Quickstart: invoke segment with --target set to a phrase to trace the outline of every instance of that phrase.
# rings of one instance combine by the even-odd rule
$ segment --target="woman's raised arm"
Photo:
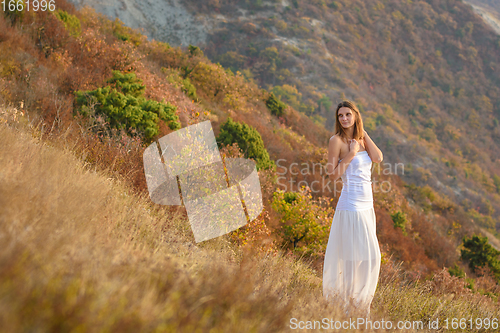
[[[383,159],[383,155],[381,151],[376,145],[373,141],[368,135],[366,131],[364,131],[364,136],[365,148],[373,163],[381,163]]]

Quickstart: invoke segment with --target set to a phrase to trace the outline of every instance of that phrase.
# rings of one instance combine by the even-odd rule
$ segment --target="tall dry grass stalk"
[[[278,253],[254,253],[230,244],[226,236],[200,244],[194,244],[188,222],[180,212],[152,205],[147,197],[133,194],[126,184],[106,176],[78,158],[69,150],[44,139],[37,128],[29,125],[15,109],[0,107],[0,138],[0,332],[40,331],[81,332],[289,332],[291,317],[304,322],[324,319],[347,320],[361,315],[360,311],[352,310],[348,317],[337,304],[329,304],[321,296],[321,272],[315,272],[305,264]],[[469,293],[459,281],[443,274],[432,281],[413,284],[407,284],[400,268],[385,264],[372,308],[371,320],[421,320],[425,324],[436,318],[500,318],[499,306],[487,297]]]

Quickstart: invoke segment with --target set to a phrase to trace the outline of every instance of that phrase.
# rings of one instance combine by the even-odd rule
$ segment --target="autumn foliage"
[[[41,133],[66,140],[73,151],[91,166],[130,183],[136,193],[147,194],[141,156],[145,144],[180,127],[210,119],[216,135],[224,135],[227,123],[239,123],[258,143],[259,154],[246,157],[262,159],[263,167],[259,168],[265,208],[261,216],[244,228],[231,234],[231,243],[241,245],[266,243],[269,248],[282,247],[297,257],[314,260],[316,269],[320,267],[338,191],[307,193],[297,185],[284,189],[277,180],[314,182],[326,179],[318,167],[316,173],[294,173],[292,165],[326,165],[326,143],[332,133],[318,124],[318,118],[311,118],[290,106],[284,109],[277,99],[270,104],[270,92],[257,85],[243,69],[235,71],[210,61],[199,48],[184,49],[148,39],[117,21],[111,21],[91,10],[77,11],[67,2],[61,0],[57,7],[64,13],[27,13],[15,19],[0,14],[0,101],[15,106],[42,124]],[[450,266],[459,261],[457,250],[463,237],[478,229],[471,219],[494,233],[497,227],[491,218],[496,202],[471,198],[459,204],[450,197],[425,184],[433,176],[428,170],[416,165],[406,164],[406,180],[415,182],[407,184],[396,174],[374,174],[374,180],[390,182],[392,191],[375,193],[378,238],[384,254],[404,263],[403,267],[415,277],[429,275],[444,266]],[[408,151],[396,140],[407,124],[411,134],[429,143],[442,139],[461,152],[455,156],[446,155],[434,162],[447,164],[443,177],[459,177],[463,170],[470,184],[480,184],[493,199],[498,189],[494,168],[479,167],[477,163],[462,164],[464,158],[479,161],[484,158],[474,147],[463,142],[463,134],[454,127],[441,126],[445,118],[430,119],[441,102],[425,100],[426,91],[443,91],[458,98],[457,105],[446,97],[442,103],[450,103],[452,109],[462,102],[467,90],[451,79],[429,86],[421,85],[410,99],[409,86],[400,82],[394,89],[398,103],[379,103],[369,107],[368,99],[358,99],[367,127],[375,131],[375,139],[385,151],[404,150],[411,162],[416,155],[425,155],[421,144]],[[333,96],[313,91],[294,83],[286,69],[298,57],[306,57],[308,51],[267,47],[258,49],[249,44],[246,56],[225,57],[233,69],[253,63],[259,72],[259,84],[276,78],[281,89],[268,89],[288,94],[290,103],[297,103],[297,107],[313,107],[321,117],[332,106]],[[339,6],[325,3],[343,23],[337,27],[341,35],[356,34],[361,26],[349,24],[366,15],[360,2],[338,1]],[[437,72],[421,61],[426,55],[411,52],[408,56],[407,71],[430,83],[432,74],[446,76],[446,72]],[[449,15],[435,14],[421,1],[416,15],[429,25],[453,25]],[[451,39],[449,49],[443,49],[442,54],[449,56],[453,67],[479,68],[465,50],[455,57],[451,51],[460,46]],[[296,18],[286,24],[273,19],[269,22],[292,36],[309,35],[310,26]],[[388,55],[376,58],[376,63],[363,69],[371,83],[388,81],[388,74],[380,75],[379,67],[387,69]],[[415,38],[415,26],[401,17],[405,12],[401,10],[390,17],[398,22],[397,33]],[[355,74],[351,80],[336,74],[335,79],[351,87],[358,74],[352,62],[347,68]],[[494,108],[490,98],[480,96],[476,102],[490,112]],[[279,174],[265,168],[279,159],[286,172]],[[459,34],[464,44],[475,31],[465,25]],[[311,14],[318,13],[314,6],[298,1],[298,7]],[[397,32],[383,30],[379,32],[389,44]],[[479,112],[467,119],[473,133]],[[376,88],[374,95],[386,96],[385,88]],[[206,8],[222,8],[219,2],[211,1]],[[248,33],[263,27],[248,25],[244,27]],[[236,143],[245,149],[243,143],[234,138],[225,145]],[[332,49],[338,42],[330,39],[325,44]],[[354,16],[354,6],[360,6],[361,16]],[[398,118],[405,108],[409,109],[407,118]],[[336,72],[340,65],[334,62],[329,68]],[[384,8],[368,8],[377,15]],[[109,130],[103,137],[97,129]],[[340,8],[349,8],[348,12],[339,13]],[[99,105],[88,99],[94,95]],[[414,125],[423,124],[426,130]]]

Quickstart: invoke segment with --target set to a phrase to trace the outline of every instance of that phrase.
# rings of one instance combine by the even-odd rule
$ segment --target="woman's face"
[[[341,107],[338,111],[338,120],[342,126],[342,127],[346,129],[354,125],[355,121],[355,116],[353,112],[350,108],[346,107]]]

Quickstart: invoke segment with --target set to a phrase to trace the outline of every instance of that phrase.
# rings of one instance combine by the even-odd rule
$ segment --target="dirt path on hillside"
[[[492,234],[486,230],[482,228],[480,228],[482,233],[488,238],[489,244],[491,244],[496,250],[500,251],[500,240],[497,238]]]

